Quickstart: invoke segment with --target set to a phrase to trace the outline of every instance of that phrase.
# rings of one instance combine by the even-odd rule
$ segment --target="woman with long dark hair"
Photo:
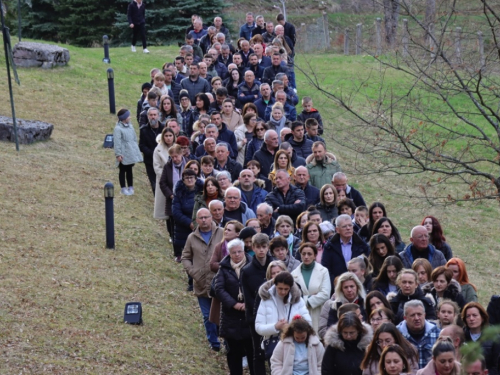
[[[316,204],[316,209],[320,212],[322,221],[327,221],[331,222],[339,215],[338,212],[336,203],[337,201],[337,191],[333,185],[329,184],[326,184],[321,187],[320,192],[320,203]]]
[[[442,227],[438,219],[433,216],[426,216],[422,221],[421,225],[425,227],[430,237],[429,241],[434,247],[442,252],[444,256],[447,261],[453,258],[453,253],[451,248],[447,242],[445,236],[444,236]]]
[[[382,234],[386,236],[394,246],[396,252],[399,253],[404,250],[405,244],[402,240],[400,233],[396,227],[388,217],[382,217],[376,221],[372,229],[372,236],[375,234]]]
[[[160,100],[159,108],[160,110],[160,117],[159,122],[164,126],[168,120],[172,118],[177,120],[179,126],[183,127],[183,116],[179,113],[178,113],[176,105],[174,101],[171,97],[167,95],[163,95]]]
[[[396,282],[398,273],[403,269],[403,265],[399,257],[395,256],[388,256],[384,261],[384,262],[378,276],[374,281],[373,285],[373,289],[379,291],[386,296],[391,292],[397,292],[397,287]]]
[[[221,188],[218,181],[215,177],[210,176],[206,178],[203,184],[203,190],[195,196],[195,201],[192,214],[192,221],[196,227],[196,215],[199,209],[204,208],[208,208],[209,203],[213,200],[218,199],[216,200],[224,201],[224,196]]]
[[[370,263],[372,267],[372,275],[375,279],[378,276],[385,259],[389,256],[393,256],[396,255],[394,247],[390,240],[386,236],[382,234],[377,233],[372,236],[369,243],[371,251],[368,258]]]
[[[387,217],[387,213],[385,207],[381,202],[375,202],[370,205],[369,210],[369,219],[367,224],[366,224],[359,230],[358,235],[367,243],[368,243],[373,232],[373,227],[376,221],[382,217]]]

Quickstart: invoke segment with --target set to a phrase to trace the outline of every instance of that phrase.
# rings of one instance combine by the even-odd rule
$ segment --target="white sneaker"
[[[147,54],[151,52],[146,48],[144,50],[143,48],[143,53]]]
[[[124,187],[125,188],[121,188],[121,194],[126,195],[130,195],[128,188]]]
[[[248,361],[246,355],[244,358],[243,356],[242,363],[242,367],[244,368],[248,368]]]
[[[131,51],[134,52],[136,52],[136,47],[132,45],[131,47]]]
[[[129,188],[128,186],[128,195],[134,195],[134,189],[131,185]]]

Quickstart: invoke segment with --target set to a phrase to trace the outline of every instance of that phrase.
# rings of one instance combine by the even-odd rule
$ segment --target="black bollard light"
[[[109,39],[107,35],[104,35],[103,37],[104,55],[103,62],[110,64],[109,49]]]
[[[108,68],[107,71],[108,85],[109,97],[110,113],[115,114],[116,112],[115,105],[115,101],[114,80],[114,72],[112,68]]]
[[[106,248],[111,249],[115,248],[114,223],[114,210],[113,206],[114,190],[114,186],[111,182],[107,182],[104,186],[105,208],[106,233]]]

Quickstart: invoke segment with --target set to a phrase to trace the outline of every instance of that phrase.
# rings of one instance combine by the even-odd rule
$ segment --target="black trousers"
[[[261,347],[261,342],[262,338],[255,330],[255,323],[250,324],[250,329],[252,337],[253,351],[253,370],[255,375],[266,375],[265,360],[265,354]],[[248,358],[249,363],[252,359]]]
[[[252,360],[253,354],[253,343],[251,338],[240,340],[225,339],[227,344],[228,350],[227,355],[227,361],[230,372],[230,375],[243,375],[242,360],[243,357],[247,356],[248,364],[251,375],[254,375],[253,364]]]
[[[132,44],[134,47],[136,44],[137,40],[140,35],[142,42],[142,44],[144,49],[147,47],[146,42],[146,36],[145,23],[141,23],[143,24],[134,24],[134,26],[132,30],[133,31]]]
[[[125,165],[121,163],[119,165],[119,181],[121,188],[127,187],[128,184],[129,187],[133,187],[133,176],[132,169],[134,165],[135,164]],[[126,184],[127,181],[127,185]]]
[[[152,188],[153,194],[155,194],[156,180],[156,174],[153,166],[154,165],[145,163],[146,172]]]

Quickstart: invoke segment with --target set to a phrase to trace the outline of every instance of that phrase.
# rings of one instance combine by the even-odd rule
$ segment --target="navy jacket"
[[[308,182],[306,186],[303,190],[300,186],[296,186],[302,189],[305,195],[306,199],[306,208],[312,205],[317,205],[320,201],[320,190],[314,186],[309,183]]]
[[[190,227],[192,220],[192,216],[195,200],[195,196],[198,192],[203,191],[203,180],[197,179],[195,187],[193,190],[189,191],[182,180],[178,181],[174,189],[174,197],[172,205],[172,213],[175,218],[174,233],[174,245],[180,246],[184,247],[186,241],[189,235],[192,231]]]
[[[350,188],[349,193],[346,193],[346,196],[350,199],[352,200],[356,207],[361,206],[367,206],[360,192],[353,187],[349,185]]]
[[[272,96],[267,104],[266,104],[263,99],[264,98],[261,98],[255,101],[254,104],[256,105],[258,112],[258,117],[262,119],[265,119],[266,111],[267,107],[272,107],[272,106],[275,102],[274,96],[273,98]]]
[[[263,141],[261,148],[254,154],[253,160],[255,160],[259,162],[261,166],[261,174],[265,176],[268,176],[271,170],[271,166],[273,165],[274,161],[274,154],[268,151],[267,146]],[[276,149],[275,152],[277,151]]]
[[[260,66],[264,69],[268,67],[272,66],[272,62],[270,58],[264,55],[259,63]]]
[[[236,159],[238,154],[238,151],[237,142],[234,134],[235,133],[228,129],[226,124],[222,122],[222,126],[220,130],[219,128],[219,135],[217,141],[223,141],[227,143],[231,148],[230,152],[230,156],[231,158]]]
[[[285,102],[284,109],[284,114],[287,120],[292,121],[296,121],[297,117],[297,115],[296,108]],[[264,116],[265,121],[269,121],[270,119],[271,114],[272,110],[272,106],[268,106],[265,111],[265,118]]]
[[[230,173],[232,182],[237,181],[240,173],[241,172],[243,168],[242,168],[241,164],[232,159],[228,158],[228,159],[224,167],[220,167],[218,162],[216,158],[214,168],[216,170],[222,171],[226,171]]]
[[[135,1],[131,1],[133,2],[129,3],[127,11],[127,15],[128,23],[136,25],[145,24],[145,5],[144,1],[139,9]]]
[[[256,80],[262,81],[262,79],[264,71],[264,67],[263,67],[258,64],[254,66],[247,64],[247,70],[249,70],[253,72]]]
[[[344,258],[340,241],[340,235],[337,233],[328,240],[324,246],[324,249],[322,257],[321,264],[329,270],[330,278],[332,286],[332,290],[334,290],[334,282],[335,278],[343,273],[348,271],[345,258]],[[370,252],[369,246],[355,233],[353,232],[351,249],[352,253],[351,259],[363,254],[368,257]]]
[[[246,103],[253,103],[261,97],[260,90],[260,85],[258,81],[254,81],[252,87],[249,87],[246,82],[242,82],[242,83],[238,85],[238,94],[237,98],[242,108]],[[254,97],[257,95],[257,98]]]
[[[153,164],[153,156],[155,148],[158,144],[156,138],[163,130],[164,127],[161,123],[156,129],[150,127],[149,123],[144,126],[140,128],[139,147],[140,150],[143,154],[144,163],[151,165]]]
[[[241,272],[241,283],[244,295],[246,322],[253,324],[255,321],[254,305],[257,294],[260,287],[266,281],[266,271],[269,263],[274,259],[267,253],[265,265],[261,265],[259,261],[253,256],[251,263],[244,266]]]
[[[291,184],[285,197],[277,187],[273,188],[272,192],[267,195],[265,201],[267,203],[273,207],[273,211],[278,208],[278,211],[273,213],[273,217],[277,218],[281,215],[287,215],[291,217],[294,223],[297,217],[304,211],[306,210],[306,201],[304,192],[299,188]],[[298,200],[300,200],[300,203],[294,203]]]
[[[313,108],[310,112],[303,111],[298,115],[297,119],[305,124],[306,120],[310,119],[311,118],[316,119],[318,123],[318,132],[320,135],[323,134],[323,125],[322,118],[320,114],[317,110]]]
[[[245,160],[244,163],[244,167],[246,167],[247,163],[254,158],[254,154],[260,149],[264,141],[263,139],[259,139],[255,137],[248,143],[246,150]]]
[[[303,140],[300,142],[295,141],[293,137],[293,134],[289,134],[285,136],[285,141],[289,142],[292,146],[297,155],[305,159],[310,155],[312,154],[312,148],[313,142],[309,139],[308,139],[304,136]]]
[[[276,74],[280,73],[284,73],[288,75],[289,72],[287,67],[280,64],[280,65],[276,67],[272,65],[266,68],[265,68],[263,76],[263,83],[267,83],[272,86],[272,83],[275,78]]]
[[[268,192],[256,184],[254,184],[254,188],[251,200],[249,203],[247,200],[246,195],[242,190],[241,193],[241,201],[247,204],[248,207],[256,213],[257,211],[257,206],[265,201],[266,195],[267,197]],[[238,185],[237,188],[241,190],[241,185]]]

